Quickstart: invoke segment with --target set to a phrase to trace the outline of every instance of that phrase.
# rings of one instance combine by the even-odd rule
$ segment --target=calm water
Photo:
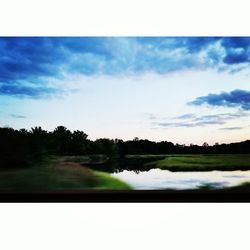
[[[245,182],[250,182],[250,171],[219,171],[197,172],[171,172],[167,170],[156,169],[152,169],[148,171],[133,171],[125,170],[120,172],[114,173],[112,175],[128,183],[135,189],[190,189],[199,188],[205,185],[210,185],[215,188],[219,188],[235,186]]]

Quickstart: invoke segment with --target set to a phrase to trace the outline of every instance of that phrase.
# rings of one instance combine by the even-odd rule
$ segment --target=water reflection
[[[140,171],[138,172],[126,170],[119,172],[113,173],[113,177],[114,176],[128,183],[135,189],[174,189],[181,190],[185,189],[206,188],[219,188],[235,186],[245,182],[250,182],[250,171],[219,171],[197,172],[171,172],[167,170],[156,169],[152,169],[148,171]]]
[[[87,163],[82,164],[96,170],[103,171],[111,173],[117,173],[121,172],[125,170],[132,171],[136,174],[138,174],[142,171],[149,171],[151,167],[145,165],[148,163],[156,160],[164,159],[164,156],[159,158],[159,155],[156,159],[156,157],[147,157],[127,158],[122,158],[112,159],[97,164],[96,162],[85,164]]]

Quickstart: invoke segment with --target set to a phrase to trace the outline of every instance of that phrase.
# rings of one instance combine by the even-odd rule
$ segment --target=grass
[[[108,174],[103,172],[95,171],[95,176],[98,178],[99,182],[98,186],[96,186],[96,188],[101,189],[130,189],[130,186],[124,182],[122,182],[119,180],[113,177],[112,177]]]
[[[219,170],[223,171],[240,170],[250,170],[250,154],[229,154],[217,155],[169,155],[162,160],[159,160],[144,164],[147,168],[157,168],[164,169],[172,171],[206,171]]]
[[[27,192],[37,191],[69,190],[96,189],[130,189],[129,185],[115,178],[108,174],[100,172],[96,172],[77,163],[65,161],[57,157],[51,157],[38,164],[30,168],[6,170],[0,171],[0,191],[29,191]]]

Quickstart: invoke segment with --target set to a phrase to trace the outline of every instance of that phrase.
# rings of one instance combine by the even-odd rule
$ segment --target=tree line
[[[48,131],[44,130],[40,127],[35,127],[30,130],[22,129],[18,130],[7,127],[0,128],[0,167],[15,167],[31,165],[35,162],[40,160],[47,155],[88,155],[103,154],[110,158],[119,157],[123,157],[129,154],[216,154],[239,153],[250,153],[250,142],[249,140],[237,143],[208,145],[206,142],[201,146],[192,144],[188,145],[175,144],[171,142],[167,141],[156,142],[144,139],[135,138],[131,140],[124,141],[120,139],[114,139],[103,138],[92,141],[88,139],[88,135],[82,131],[78,130],[72,131],[63,126],[58,126],[52,131]]]

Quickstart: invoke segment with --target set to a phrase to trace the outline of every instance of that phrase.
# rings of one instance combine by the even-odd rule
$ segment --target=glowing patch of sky
[[[176,73],[167,75],[147,74],[136,76],[111,77],[103,76],[94,77],[74,76],[57,83],[59,85],[71,86],[73,91],[62,97],[37,100],[31,99],[24,99],[6,98],[1,102],[5,107],[1,115],[1,125],[7,125],[19,128],[40,125],[49,130],[58,125],[64,125],[71,129],[82,129],[93,139],[101,137],[132,139],[136,136],[153,140],[167,140],[180,143],[201,143],[205,141],[210,143],[232,141],[245,139],[250,130],[247,117],[230,120],[225,124],[189,128],[156,126],[155,123],[164,122],[171,122],[174,117],[190,113],[197,115],[195,116],[218,114],[228,112],[240,112],[233,108],[198,106],[187,105],[188,102],[193,100],[198,96],[206,95],[211,92],[216,93],[223,91],[228,91],[238,88],[250,89],[245,85],[247,78],[246,73],[240,76],[211,71],[188,72]],[[227,126],[232,127],[246,126],[244,129],[232,131],[218,130]],[[11,113],[25,115],[27,119],[18,119],[10,116]],[[153,114],[156,119],[149,119],[148,114]]]

